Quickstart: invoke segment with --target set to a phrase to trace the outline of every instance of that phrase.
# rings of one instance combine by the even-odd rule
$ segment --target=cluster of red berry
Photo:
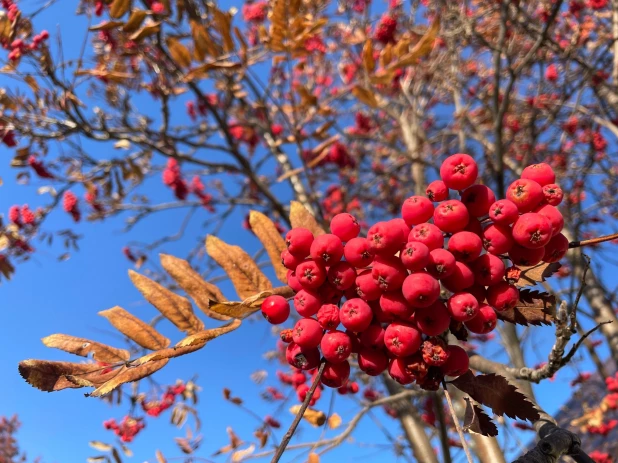
[[[175,403],[177,396],[181,395],[186,391],[186,386],[181,383],[174,386],[168,386],[166,390],[162,395],[160,400],[148,400],[150,401],[143,400],[141,403],[142,408],[147,415],[157,417],[163,412],[171,407]]]
[[[310,376],[300,369],[295,368],[290,374],[279,371],[277,373],[278,379],[284,384],[291,385],[296,391],[297,397],[300,402],[304,401],[317,372],[317,370],[313,371]],[[357,382],[350,381],[338,387],[338,392],[342,395],[351,394],[355,394],[359,392],[359,386]],[[322,386],[319,384],[311,398],[309,405],[312,406],[321,398]]]
[[[306,228],[293,228],[285,237],[287,248],[282,254],[283,265],[288,269],[288,284],[295,291],[294,306],[300,317],[293,329],[282,330],[281,339],[287,343],[286,356],[290,365],[301,370],[315,370],[322,355],[327,362],[320,382],[326,386],[339,388],[347,384],[350,372],[349,356],[356,353],[359,369],[374,377],[387,369],[392,378],[402,384],[416,383],[423,388],[435,391],[445,375],[458,376],[468,371],[468,356],[463,348],[445,343],[443,334],[448,330],[467,328],[471,333],[486,334],[496,328],[497,312],[512,309],[519,301],[519,291],[510,278],[518,273],[516,268],[507,270],[504,260],[509,260],[516,266],[558,261],[568,249],[568,240],[560,233],[564,220],[556,207],[563,198],[550,165],[538,164],[525,168],[520,178],[507,187],[507,199],[497,201],[491,189],[476,182],[479,167],[468,154],[456,154],[446,159],[440,169],[441,180],[433,181],[427,189],[427,196],[412,196],[403,203],[402,217],[370,226],[366,237],[358,237],[362,226],[348,213],[337,214],[330,222],[331,233],[315,236]],[[273,324],[281,324],[289,318],[289,302],[281,296],[269,296],[261,306],[264,317]],[[449,199],[449,190],[459,191],[461,199]],[[450,296],[444,299],[442,289],[450,291]],[[338,330],[340,323],[346,331]]]
[[[72,217],[75,222],[79,222],[81,218],[81,214],[79,208],[79,203],[78,199],[76,195],[70,191],[66,191],[63,196],[63,210],[72,216]]]
[[[49,37],[48,31],[44,30],[41,33],[34,36],[32,42],[28,43],[21,39],[15,39],[10,45],[11,51],[9,52],[8,59],[11,61],[16,61],[24,55],[33,50],[37,50],[42,42],[46,41]]]
[[[142,418],[136,418],[126,415],[119,424],[115,419],[106,420],[103,424],[105,429],[109,430],[113,430],[115,434],[119,437],[122,442],[132,442],[135,437],[141,430],[145,428],[145,424]]]

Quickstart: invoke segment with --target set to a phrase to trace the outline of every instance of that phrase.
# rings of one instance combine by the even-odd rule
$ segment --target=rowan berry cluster
[[[281,255],[283,264],[288,270],[288,284],[295,291],[294,308],[301,317],[292,330],[284,330],[287,361],[298,370],[315,370],[322,356],[327,362],[320,382],[326,386],[338,388],[346,385],[350,374],[349,357],[355,353],[360,370],[374,377],[386,370],[400,384],[416,383],[423,388],[435,391],[445,375],[458,376],[468,371],[468,354],[461,347],[447,344],[445,334],[449,328],[484,335],[496,328],[497,312],[513,309],[519,301],[519,291],[512,281],[518,267],[558,261],[566,252],[570,243],[562,234],[563,218],[558,208],[563,196],[549,164],[527,166],[520,177],[507,188],[506,199],[496,201],[494,192],[485,185],[477,184],[478,166],[471,156],[459,153],[446,158],[440,169],[440,178],[429,185],[424,196],[412,196],[404,201],[400,218],[376,223],[369,228],[366,237],[360,237],[361,226],[351,213],[339,213],[330,222],[331,233],[315,236],[306,228],[293,228],[285,237],[287,248]],[[262,313],[273,325],[285,322],[290,314],[290,304],[282,296],[270,296],[261,304]],[[459,199],[450,199],[450,189],[459,192]],[[513,267],[508,269],[504,261],[510,261]]]
[[[168,386],[166,390],[162,395],[160,399],[152,400],[142,400],[141,403],[142,408],[145,413],[150,416],[157,417],[166,410],[173,406],[176,400],[177,396],[181,395],[186,391],[186,386],[181,383],[174,386]]]
[[[119,437],[122,442],[132,442],[135,437],[141,430],[145,428],[145,424],[142,418],[134,418],[128,415],[126,415],[119,424],[115,419],[106,420],[103,424],[105,429],[109,430],[113,430],[115,434]]]

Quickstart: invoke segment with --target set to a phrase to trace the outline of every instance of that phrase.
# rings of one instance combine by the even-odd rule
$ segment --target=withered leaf
[[[373,72],[376,64],[373,53],[373,39],[367,39],[363,47],[362,52],[362,59],[363,65],[365,69],[369,74]]]
[[[545,292],[535,291],[525,289],[520,291],[520,300],[518,304],[515,308],[499,312],[496,312],[498,318],[504,321],[525,326],[532,325],[538,326],[543,325],[551,325],[555,315],[556,300],[554,296]]]
[[[103,362],[112,363],[130,360],[130,354],[127,350],[116,348],[100,343],[86,339],[63,334],[53,334],[42,339],[42,341],[47,347],[56,348],[79,356],[86,357],[92,354],[92,359]]]
[[[328,419],[328,427],[331,429],[335,429],[339,427],[341,425],[342,421],[341,417],[336,413],[333,413]]]
[[[288,23],[287,18],[289,15],[289,11],[287,11],[287,2],[284,0],[274,0],[272,3],[272,12],[270,16],[269,43],[271,49],[276,52],[280,52],[285,50],[284,42],[288,29]]]
[[[257,293],[272,289],[272,285],[268,279],[261,271],[257,265],[246,252],[237,246],[229,245],[216,237],[209,235],[206,240],[206,248],[208,255],[216,261],[224,270],[232,282],[240,298],[245,299]]]
[[[169,359],[163,359],[136,366],[126,365],[121,368],[116,376],[99,387],[88,395],[92,397],[100,397],[107,394],[123,384],[139,380],[151,375],[162,368],[168,363]]]
[[[229,317],[221,315],[209,309],[209,305],[211,300],[219,302],[226,300],[221,291],[214,285],[204,280],[199,273],[192,269],[189,263],[185,260],[166,254],[160,254],[160,260],[162,265],[165,270],[178,284],[195,302],[198,307],[209,317],[220,320],[229,320]]]
[[[237,329],[241,324],[241,320],[234,320],[229,323],[221,327],[210,329],[199,332],[187,337],[177,343],[175,347],[187,347],[199,345],[204,345],[211,340]]]
[[[108,319],[113,326],[126,336],[134,341],[139,345],[147,349],[154,350],[165,348],[171,341],[161,334],[148,324],[137,318],[119,306],[99,312],[98,314]]]
[[[140,10],[134,10],[131,14],[127,22],[123,27],[123,31],[130,34],[138,30],[147,15],[146,11]]]
[[[308,463],[320,463],[320,458],[318,454],[314,452],[313,452],[308,455]]]
[[[231,461],[234,463],[242,461],[242,460],[253,453],[255,449],[255,445],[251,444],[248,448],[234,452],[231,457]]]
[[[506,415],[511,418],[517,418],[533,422],[539,419],[539,413],[532,403],[513,385],[509,383],[507,379],[501,376],[495,374],[481,375],[475,376],[469,369],[468,372],[452,381],[449,382],[462,391],[466,393],[477,402],[491,408],[494,414],[502,416]]]
[[[314,216],[299,202],[295,201],[291,201],[290,208],[290,221],[293,228],[301,227],[309,230],[316,236],[318,236],[326,233],[318,224]]]
[[[526,266],[519,267],[520,272],[518,280],[514,284],[520,288],[529,286],[533,286],[540,282],[544,282],[548,278],[558,271],[561,266],[560,262],[550,263],[543,263],[543,262],[533,266]]]
[[[129,270],[129,275],[133,283],[146,299],[168,319],[181,330],[191,334],[200,331],[204,329],[204,324],[195,314],[189,300],[171,291],[150,279],[132,270]]]
[[[269,435],[269,433],[262,430],[263,429],[259,429],[254,432],[254,436],[259,439],[260,444],[260,448],[264,448],[264,447],[268,441]]]
[[[260,310],[261,302],[267,297],[273,295],[280,295],[287,298],[292,297],[294,293],[289,286],[284,286],[258,293],[242,301],[237,302],[233,301],[222,302],[218,303],[212,302],[210,306],[211,310],[223,315],[234,318],[242,319]]]
[[[232,29],[231,25],[232,17],[229,12],[224,12],[213,6],[212,10],[214,18],[215,26],[222,38],[223,42],[224,50],[228,53],[234,51],[235,47],[231,33]]]
[[[122,460],[120,454],[116,448],[114,446],[112,449],[112,456],[114,460],[115,463],[122,463]]]
[[[138,42],[145,38],[155,34],[159,32],[160,28],[160,22],[155,22],[157,23],[152,23],[144,25],[143,27],[132,34],[128,39]]]
[[[374,108],[378,108],[379,104],[377,99],[373,92],[372,92],[366,88],[359,85],[352,88],[352,94],[361,102],[369,106]]]
[[[438,15],[429,28],[409,53],[404,55],[397,61],[391,64],[390,68],[394,69],[409,66],[417,63],[418,60],[428,55],[432,50],[438,33],[440,28],[440,18]]]
[[[205,78],[208,74],[209,71],[216,70],[226,70],[230,71],[235,70],[241,67],[241,63],[237,62],[227,61],[216,61],[212,62],[206,63],[192,69],[185,75],[183,80],[186,82],[189,82],[196,79]]]
[[[212,40],[204,26],[197,21],[191,20],[190,22],[195,49],[195,56],[198,61],[202,61],[209,55],[212,57],[216,57],[220,54],[216,44]]]
[[[110,6],[110,18],[117,19],[123,16],[127,12],[128,12],[131,6],[131,0],[113,0]]]
[[[251,229],[263,244],[271,260],[278,279],[287,285],[287,270],[284,266],[281,259],[281,254],[286,248],[285,241],[278,231],[274,223],[265,215],[256,211],[251,211],[249,217]]]
[[[309,408],[307,408],[304,413],[303,418],[315,427],[321,426],[325,423],[327,419],[325,414],[321,411],[316,410]],[[299,413],[302,405],[296,405],[291,407],[289,411],[295,415]]]
[[[90,440],[89,445],[95,449],[100,451],[107,452],[111,450],[113,448],[112,445],[108,444],[98,441],[91,441]]]
[[[191,63],[191,54],[189,50],[181,43],[176,39],[171,37],[167,39],[167,43],[169,50],[170,54],[173,59],[180,67],[185,68],[190,67]]]
[[[91,31],[112,30],[117,28],[125,24],[121,21],[104,21],[94,26],[92,26],[88,29]]]
[[[36,360],[31,359],[20,362],[18,367],[20,375],[31,385],[43,391],[48,392],[56,391],[68,388],[75,388],[82,387],[67,379],[66,375],[81,375],[90,373],[100,371],[102,367],[95,364],[85,364],[79,363]]]
[[[167,463],[167,461],[160,450],[156,450],[156,458],[158,463]]]
[[[238,447],[244,443],[236,434],[231,427],[227,427],[226,431],[227,431],[230,440],[230,444],[227,445],[221,448],[216,452],[212,455],[215,456],[227,453],[238,448]]]
[[[489,416],[479,407],[475,404],[471,403],[470,399],[466,397],[465,399],[466,403],[466,408],[464,416],[463,430],[491,437],[498,435],[498,429]]]

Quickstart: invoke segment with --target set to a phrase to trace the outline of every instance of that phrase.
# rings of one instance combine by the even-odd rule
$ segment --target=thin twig
[[[614,322],[610,320],[610,321],[601,322],[591,329],[584,334],[571,349],[568,353],[563,359],[562,363],[565,364],[569,362],[586,338],[597,330],[603,325],[608,324]]]
[[[618,233],[614,233],[616,234],[607,235],[591,239],[579,241],[573,241],[569,243],[569,248],[574,248],[592,245],[616,239],[618,239]]]
[[[442,384],[447,403],[454,422],[455,426],[460,438],[465,453],[468,461],[468,463],[474,463],[468,446],[464,436],[463,431],[461,427],[450,397],[450,395],[447,390],[446,382],[443,380]]]

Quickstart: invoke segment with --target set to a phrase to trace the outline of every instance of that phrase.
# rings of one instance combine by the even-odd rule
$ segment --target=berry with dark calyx
[[[344,255],[347,262],[358,268],[364,268],[369,266],[372,262],[375,254],[369,242],[366,238],[354,238],[348,241],[344,249]]]
[[[293,341],[293,330],[291,329],[284,329],[279,333],[281,341],[287,344]]]
[[[426,194],[429,199],[434,202],[440,202],[448,199],[449,195],[448,187],[446,185],[442,180],[435,180],[429,184],[426,190]]]
[[[350,373],[350,364],[346,361],[338,363],[333,363],[327,361],[321,377],[321,383],[327,387],[338,388],[344,385],[348,381]]]
[[[561,232],[559,234],[553,237],[545,247],[545,253],[543,257],[543,262],[550,263],[557,262],[564,257],[569,248],[569,241]]]
[[[368,328],[371,323],[373,316],[370,306],[363,300],[359,298],[355,298],[346,301],[342,306],[340,310],[340,320],[344,327],[354,332],[361,332]]]
[[[484,254],[471,263],[471,267],[474,273],[476,284],[484,286],[491,286],[503,280],[505,274],[506,268],[502,259],[492,254]]]
[[[469,358],[467,352],[461,347],[454,345],[448,345],[447,347],[448,357],[445,363],[440,366],[440,367],[446,376],[457,377],[466,373],[469,368]]]
[[[398,257],[392,256],[376,256],[376,257],[373,263],[372,274],[374,280],[383,292],[393,291],[400,289],[408,273]]]
[[[479,302],[473,294],[466,292],[460,292],[452,295],[447,301],[446,305],[449,313],[452,318],[458,321],[463,322],[470,320],[477,315],[479,308]]]
[[[506,198],[516,205],[520,213],[530,212],[543,201],[544,197],[542,187],[535,181],[528,179],[518,179],[511,184],[507,189]]]
[[[545,247],[534,249],[525,248],[519,245],[515,244],[511,249],[508,254],[509,257],[515,266],[532,266],[536,265],[542,261],[544,257],[545,253]]]
[[[490,206],[488,215],[494,224],[505,225],[510,225],[518,219],[519,215],[519,211],[515,203],[507,199],[502,199],[495,202]]]
[[[316,348],[303,348],[294,342],[288,344],[286,351],[286,360],[291,366],[304,371],[316,368],[320,362],[320,351]]]
[[[405,200],[402,206],[402,217],[406,224],[409,226],[417,225],[428,221],[433,215],[434,211],[434,207],[430,199],[422,196],[411,196]]]
[[[417,225],[413,228],[408,236],[408,242],[419,242],[424,244],[428,247],[429,251],[439,248],[442,248],[444,239],[443,233],[436,225],[427,223]]]
[[[450,233],[454,233],[463,230],[468,225],[469,219],[469,213],[465,206],[461,201],[455,200],[449,200],[441,203],[435,208],[434,215],[434,224],[442,231]]]
[[[452,292],[459,292],[472,286],[475,281],[473,272],[467,264],[457,261],[455,270],[453,272],[449,277],[441,280],[442,284],[449,290]]]
[[[537,213],[525,213],[515,223],[512,230],[513,238],[518,245],[531,249],[541,248],[546,245],[550,240],[552,236],[552,223],[544,216]]]
[[[429,255],[429,260],[426,266],[428,273],[437,279],[442,279],[447,277],[453,273],[456,267],[456,260],[454,255],[446,249],[439,248],[431,251]]]
[[[450,189],[457,190],[463,190],[473,185],[478,175],[478,166],[472,157],[463,153],[459,153],[448,157],[442,164],[440,168],[440,176],[445,185]]]
[[[419,271],[426,267],[429,261],[429,248],[424,244],[420,242],[411,241],[406,243],[400,253],[400,259],[405,268],[412,271]]]
[[[320,344],[322,354],[326,360],[332,363],[339,363],[348,359],[352,351],[352,342],[347,334],[341,331],[331,331],[324,334]]]
[[[265,298],[261,305],[261,311],[263,316],[269,323],[277,325],[286,321],[290,314],[290,307],[288,301],[283,297],[279,295],[272,295]]]
[[[491,189],[484,185],[477,184],[466,189],[461,196],[461,200],[465,205],[468,210],[470,216],[477,218],[487,215],[490,207],[495,201],[495,194]]]
[[[384,343],[387,349],[394,355],[398,357],[405,357],[413,354],[419,349],[421,342],[421,333],[412,324],[396,322],[390,324],[386,329],[384,335]]]
[[[296,324],[293,329],[293,341],[302,348],[314,348],[320,345],[323,334],[323,329],[317,320],[310,318],[301,318]]]
[[[505,281],[502,281],[488,288],[487,293],[487,303],[494,308],[497,312],[513,309],[519,303],[519,290],[513,285]]]
[[[304,259],[309,255],[311,246],[314,239],[312,232],[305,228],[298,227],[292,229],[286,234],[285,241],[289,252],[298,257]]]
[[[369,376],[377,376],[387,369],[389,361],[387,355],[381,350],[371,348],[363,347],[358,354],[358,362],[359,368]]]
[[[352,239],[357,237],[360,231],[360,225],[354,216],[348,213],[340,213],[333,217],[330,223],[330,229],[333,234],[340,238],[341,241],[346,242],[350,241]]]
[[[299,314],[303,317],[311,317],[317,313],[322,305],[322,298],[318,294],[318,293],[312,290],[303,290],[298,291],[294,298],[294,306]]]
[[[424,272],[418,272],[410,275],[405,279],[402,288],[402,292],[404,297],[412,307],[416,308],[423,307],[429,307],[439,298],[440,292],[440,286],[437,280],[429,274]]]
[[[343,291],[354,286],[357,274],[355,268],[349,263],[345,261],[340,261],[330,267],[327,274],[327,280],[333,287],[341,291]]]
[[[317,313],[317,319],[321,327],[325,330],[335,330],[340,323],[339,313],[339,309],[337,305],[333,304],[325,304],[320,307]]]
[[[558,206],[562,201],[564,194],[561,188],[556,184],[549,184],[542,187],[542,191],[544,196],[545,202],[553,206]]]
[[[395,227],[387,222],[378,222],[371,227],[368,231],[367,239],[369,242],[371,249],[377,254],[391,255],[397,252],[406,238],[402,236],[402,232],[399,227]]]
[[[490,306],[486,304],[481,304],[479,311],[476,317],[464,323],[470,332],[477,334],[486,334],[492,331],[496,327],[497,321],[496,311]]]
[[[290,253],[288,249],[285,249],[281,254],[282,263],[287,269],[291,270],[295,270],[298,265],[304,261],[304,258],[299,258]]]
[[[552,228],[552,237],[558,235],[562,231],[564,224],[564,219],[561,212],[557,208],[553,206],[548,204],[544,204],[536,208],[534,212],[539,214],[543,216],[548,219],[551,224]]]
[[[528,179],[532,180],[536,182],[543,187],[544,186],[550,184],[554,184],[555,180],[555,174],[552,168],[549,164],[543,163],[533,164],[526,167],[523,170],[520,177],[523,179]]]
[[[507,225],[492,224],[485,228],[482,233],[482,238],[483,246],[490,254],[499,255],[506,254],[512,248],[515,243],[512,236],[511,228]]]
[[[371,270],[364,270],[361,274],[357,276],[355,284],[355,290],[357,295],[362,299],[366,301],[371,301],[379,299],[382,293],[382,291],[373,277]]]
[[[450,324],[451,319],[447,309],[443,302],[438,300],[432,306],[416,309],[414,316],[415,323],[421,332],[429,336],[438,336],[448,329]]]
[[[325,266],[331,266],[340,261],[343,256],[344,248],[341,239],[333,234],[324,234],[315,238],[310,249],[310,254],[314,261]]]
[[[447,361],[449,354],[446,343],[441,338],[435,337],[431,337],[423,342],[421,349],[422,356],[425,363],[430,366],[441,366]]]
[[[320,287],[325,282],[327,274],[324,266],[312,260],[306,260],[298,265],[295,271],[296,276],[299,282],[304,289],[315,289]]]
[[[365,347],[376,349],[383,349],[385,346],[384,341],[385,331],[379,323],[372,323],[368,328],[361,333],[360,338],[361,344]]]
[[[473,233],[466,231],[461,231],[452,235],[448,242],[448,249],[457,260],[463,262],[470,262],[477,258],[481,253],[483,248],[483,244],[480,237]]]
[[[408,302],[400,291],[394,291],[382,294],[380,298],[380,306],[384,312],[399,320],[408,320],[414,311],[414,309]]]
[[[392,379],[402,385],[412,384],[416,379],[415,377],[407,372],[407,362],[405,358],[395,358],[390,361],[388,368],[388,372]]]

